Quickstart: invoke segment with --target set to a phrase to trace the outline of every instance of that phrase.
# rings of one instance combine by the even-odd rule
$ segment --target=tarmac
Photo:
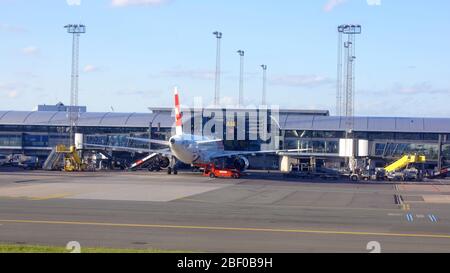
[[[147,248],[201,252],[263,253],[268,252],[329,252],[336,253],[355,252],[368,253],[368,243],[374,241],[380,244],[382,252],[450,252],[450,181],[444,180],[420,183],[350,183],[346,181],[327,182],[323,181],[287,180],[277,174],[267,175],[254,173],[240,180],[213,179],[192,173],[183,173],[177,176],[169,176],[163,173],[135,172],[64,173],[58,172],[0,170],[0,243],[64,246],[70,241],[79,241],[82,247]]]

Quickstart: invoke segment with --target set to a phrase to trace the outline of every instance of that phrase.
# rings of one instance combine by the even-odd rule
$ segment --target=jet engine
[[[234,167],[239,171],[245,171],[249,166],[249,162],[247,158],[242,156],[238,156],[240,157],[236,157],[233,163]]]
[[[163,169],[167,169],[170,165],[170,159],[166,157],[162,156],[158,156],[155,161],[156,161],[156,162],[162,170]]]
[[[151,159],[149,166],[148,164],[148,170],[151,171],[159,171],[165,169],[167,169],[170,165],[170,159],[164,156],[159,155]]]

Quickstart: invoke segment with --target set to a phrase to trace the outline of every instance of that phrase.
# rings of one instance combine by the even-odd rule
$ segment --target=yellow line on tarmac
[[[288,233],[318,234],[327,235],[342,235],[365,236],[401,237],[429,238],[436,239],[450,239],[450,234],[420,234],[398,233],[367,232],[345,231],[336,231],[297,229],[283,229],[261,228],[249,228],[227,227],[192,226],[172,225],[141,224],[102,223],[96,222],[49,221],[27,220],[0,220],[1,223],[11,223],[38,224],[61,225],[76,225],[87,226],[110,227],[148,228],[177,229],[205,230],[224,231],[234,231],[257,232]]]

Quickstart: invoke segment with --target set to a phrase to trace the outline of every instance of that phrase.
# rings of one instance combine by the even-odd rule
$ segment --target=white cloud
[[[19,95],[18,88],[18,84],[16,83],[10,83],[4,84],[0,83],[0,97],[2,97],[6,96],[6,97],[11,99],[15,98]]]
[[[334,83],[331,79],[325,76],[315,75],[286,75],[282,76],[278,76],[271,79],[270,82],[275,85],[279,85],[297,87],[312,87]]]
[[[84,65],[83,72],[87,73],[94,72],[98,71],[99,69],[98,67],[90,64],[89,64],[85,66]]]
[[[37,55],[39,52],[39,48],[38,48],[35,46],[30,46],[26,47],[22,49],[22,53],[26,55]]]
[[[328,0],[323,9],[324,9],[325,12],[330,12],[332,11],[339,6],[346,4],[349,0]],[[370,6],[379,6],[382,4],[382,0],[363,0]]]
[[[380,6],[382,2],[381,0],[366,0],[368,5],[371,6]]]
[[[112,0],[111,3],[112,6],[117,7],[136,6],[155,6],[167,3],[171,0]]]
[[[330,12],[335,9],[335,8],[344,4],[348,1],[346,0],[328,0],[324,7],[324,11],[329,12]]]
[[[400,84],[396,84],[393,89],[392,89],[394,93],[396,93],[404,95],[414,95],[423,94],[427,95],[434,94],[450,94],[450,89],[434,88],[430,82],[422,82],[409,86],[405,86]]]
[[[450,88],[439,88],[435,87],[431,82],[426,81],[424,82],[420,82],[413,84],[407,85],[400,83],[395,83],[392,87],[383,89],[372,90],[366,89],[358,89],[357,93],[365,96],[370,95],[380,97],[384,97],[396,95],[408,96],[421,95],[446,95],[450,94]]]
[[[145,98],[150,98],[161,97],[161,94],[164,94],[164,92],[160,90],[147,90],[139,89],[135,89],[133,90],[122,90],[115,92],[116,95],[121,96],[127,96],[125,97],[135,96]]]
[[[70,6],[80,6],[81,4],[81,0],[66,0],[67,4]]]
[[[11,98],[16,98],[18,96],[18,92],[15,90],[11,90],[13,91],[9,91],[7,94],[8,97]]]
[[[22,27],[18,26],[15,26],[3,23],[0,23],[0,32],[18,33],[23,33],[27,31],[27,30]]]

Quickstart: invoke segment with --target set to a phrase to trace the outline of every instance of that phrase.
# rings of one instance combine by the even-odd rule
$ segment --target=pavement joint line
[[[399,217],[404,215],[400,213],[399,213],[389,213],[388,216],[395,217]]]
[[[310,234],[335,235],[371,236],[390,237],[428,238],[435,239],[450,239],[450,234],[423,234],[401,233],[368,232],[350,231],[313,230],[301,229],[286,229],[264,228],[249,228],[227,227],[190,226],[174,225],[141,224],[106,223],[94,222],[47,221],[29,220],[0,220],[1,223],[31,224],[40,224],[63,225],[95,226],[104,227],[118,227],[141,228],[155,228],[178,229],[204,230],[227,231],[261,232],[285,233]]]
[[[40,197],[33,197],[29,198],[29,200],[36,201],[42,201],[54,199],[61,199],[72,195],[70,194],[53,194],[55,195],[51,195]]]
[[[368,208],[346,207],[330,207],[312,206],[284,205],[280,205],[274,204],[276,205],[266,204],[258,204],[258,207],[267,207],[267,206],[279,208],[295,208],[315,210],[328,210],[326,209],[335,210],[349,210],[370,211],[398,211],[398,208]],[[226,204],[232,206],[253,206],[256,204],[248,203],[223,202],[222,203],[212,202],[203,200],[188,198],[181,198],[183,199],[179,199],[171,201],[169,202],[179,201],[183,201],[203,203],[216,204]]]

